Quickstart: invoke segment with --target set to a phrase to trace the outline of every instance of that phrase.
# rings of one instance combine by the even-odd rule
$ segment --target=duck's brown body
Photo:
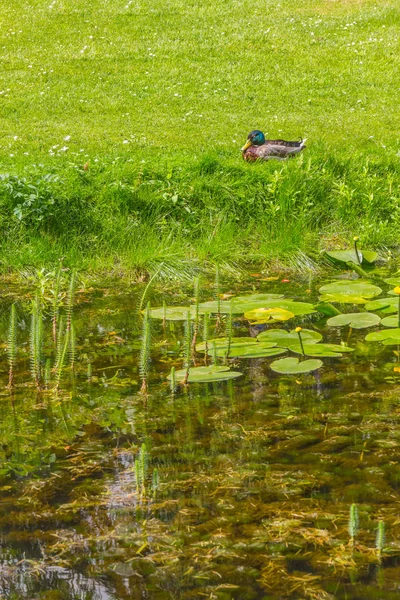
[[[305,139],[298,142],[281,140],[267,140],[261,145],[249,145],[242,153],[243,159],[247,161],[266,160],[274,159],[281,160],[294,156],[302,151],[305,147]]]

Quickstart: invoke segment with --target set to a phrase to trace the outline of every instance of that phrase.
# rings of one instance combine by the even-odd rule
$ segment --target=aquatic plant
[[[203,343],[205,354],[205,364],[207,364],[208,356],[208,349],[209,319],[209,313],[205,311],[203,319],[203,331],[202,329],[203,337]]]
[[[71,322],[70,329],[70,333],[69,354],[69,359],[72,370],[74,369],[76,357],[76,332],[75,327],[72,321]]]
[[[356,536],[357,536],[359,524],[359,516],[358,509],[357,505],[353,503],[350,507],[348,525],[348,530],[350,537],[350,541],[351,545],[354,545],[354,541]]]
[[[338,327],[348,326],[351,328],[358,329],[362,329],[375,326],[381,322],[381,318],[379,316],[372,313],[364,312],[359,313],[346,313],[335,316],[327,320],[327,326]]]
[[[358,249],[359,236],[353,236],[353,249],[336,251],[325,251],[325,254],[334,262],[348,266],[351,268],[360,267],[363,262],[371,265],[378,259],[378,253],[374,251],[362,250]],[[365,272],[361,269],[362,276],[365,276]]]
[[[54,371],[57,372],[58,366],[60,364],[61,356],[63,349],[64,342],[63,338],[65,326],[64,323],[64,316],[60,315],[58,322],[58,328],[56,338],[56,357],[54,367]]]
[[[71,327],[72,317],[74,305],[76,283],[77,275],[75,270],[73,270],[70,276],[70,280],[67,294],[66,305],[67,326],[67,330],[70,331]]]
[[[40,388],[41,382],[41,364],[42,354],[43,332],[42,310],[41,301],[38,293],[37,292],[32,303],[32,307],[29,344],[30,352],[30,370],[37,387]]]
[[[216,266],[215,276],[214,293],[214,294],[217,307],[216,314],[217,314],[216,329],[218,329],[221,323],[221,307],[220,284],[220,268],[218,263]]]
[[[318,290],[321,294],[320,300],[324,302],[335,302],[357,304],[365,304],[370,299],[378,295],[382,292],[381,288],[368,282],[357,280],[353,281],[341,280],[323,286]]]
[[[135,459],[134,466],[136,485],[141,494],[145,494],[146,480],[147,476],[148,468],[149,457],[146,445],[147,444],[143,443],[139,451],[138,457]]]
[[[297,358],[293,357],[289,357],[287,358],[279,359],[271,363],[270,368],[274,371],[281,374],[299,374],[311,372],[316,370],[320,368],[323,364],[321,360],[315,359],[310,359],[301,361]]]
[[[380,560],[384,548],[385,540],[385,524],[383,520],[380,520],[378,523],[376,535],[375,547],[377,552],[378,558]]]
[[[194,354],[199,328],[199,305],[200,283],[200,278],[199,276],[195,278],[194,287],[195,308],[194,315],[193,335],[192,339],[191,348],[192,354]]]
[[[44,383],[46,388],[48,388],[49,385],[51,380],[51,359],[49,358],[47,358],[45,362],[44,377]]]
[[[16,307],[14,303],[11,307],[10,314],[8,331],[7,342],[7,352],[9,368],[9,373],[8,388],[12,390],[14,383],[14,368],[16,363],[17,349],[17,316]]]
[[[60,386],[61,378],[66,361],[67,356],[70,345],[71,330],[68,326],[68,322],[63,336],[59,335],[59,346],[60,350],[57,360],[55,368],[55,390],[58,390],[59,386]],[[61,325],[61,318],[60,323]]]
[[[148,375],[150,358],[151,338],[150,311],[150,303],[148,303],[144,315],[142,327],[141,345],[140,349],[139,364],[139,372],[142,382],[140,393],[147,396],[148,390]]]
[[[233,334],[233,320],[232,305],[232,301],[230,304],[230,309],[227,320],[226,325],[226,336],[228,341],[227,345],[225,358],[227,359],[229,357],[230,353],[231,346]]]
[[[159,472],[157,468],[154,468],[152,475],[152,486],[151,484],[152,495],[155,499],[160,483]]]
[[[56,345],[57,343],[57,329],[59,312],[60,302],[59,296],[60,294],[60,287],[62,271],[62,261],[60,261],[59,267],[57,273],[55,281],[55,286],[53,290],[53,294],[54,296],[51,309],[51,315],[53,336],[53,340]]]
[[[208,366],[193,367],[191,368],[187,379],[187,383],[196,383],[217,382],[226,380],[236,378],[242,375],[242,372],[231,371],[229,366],[212,364]],[[187,372],[186,368],[175,372],[175,377],[178,382],[185,383]],[[171,374],[166,378],[171,382]]]
[[[186,385],[188,381],[191,359],[192,338],[191,329],[191,318],[190,313],[188,310],[185,326],[184,351],[184,366],[186,370],[186,374],[184,379],[183,384]]]
[[[176,370],[174,366],[171,367],[170,378],[170,388],[171,394],[173,397],[176,391],[176,376],[175,374]]]

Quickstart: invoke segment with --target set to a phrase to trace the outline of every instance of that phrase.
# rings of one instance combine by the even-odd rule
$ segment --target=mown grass
[[[257,262],[292,256],[301,251],[315,258],[322,247],[340,245],[356,232],[369,246],[396,246],[400,221],[398,88],[400,15],[396,0],[345,0],[251,1],[115,0],[25,0],[17,3],[5,0],[0,17],[3,66],[0,120],[1,167],[0,196],[0,259],[2,268],[49,265],[65,255],[66,263],[83,268],[129,268],[151,270],[160,262],[172,265],[180,261]],[[288,163],[243,164],[239,150],[249,130],[260,128],[273,137],[309,137],[308,148],[302,156]]]

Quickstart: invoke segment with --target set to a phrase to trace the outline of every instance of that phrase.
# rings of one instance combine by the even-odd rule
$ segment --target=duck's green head
[[[247,141],[243,148],[242,147],[241,151],[244,152],[251,146],[260,146],[264,144],[265,142],[265,137],[263,133],[259,130],[254,130],[249,133],[247,137]]]

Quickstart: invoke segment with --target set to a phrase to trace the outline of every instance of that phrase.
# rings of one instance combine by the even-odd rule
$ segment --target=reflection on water
[[[153,321],[149,397],[141,397],[138,364],[141,326],[135,294],[106,289],[79,293],[73,320],[76,333],[75,369],[66,366],[58,391],[53,387],[54,373],[50,371],[47,389],[36,391],[30,371],[28,302],[22,294],[18,304],[18,356],[15,372],[15,390],[7,390],[8,373],[7,356],[0,365],[3,387],[0,404],[0,599],[76,600],[209,598],[226,599],[292,598],[329,599],[397,598],[400,585],[400,465],[400,385],[396,349],[364,343],[365,331],[328,330],[319,316],[308,318],[308,326],[322,331],[325,339],[338,344],[344,338],[357,350],[341,359],[324,359],[324,367],[313,374],[290,377],[279,376],[269,369],[270,358],[232,361],[244,377],[228,382],[191,385],[172,396],[165,378],[172,366],[182,367],[183,324]],[[50,316],[46,316],[42,364],[56,353],[51,336]],[[7,339],[9,300],[4,300],[1,312],[1,340]],[[349,533],[350,506],[356,504],[359,517],[353,541]],[[384,522],[384,547],[377,548],[376,534],[379,521]],[[306,285],[295,283],[290,296],[304,297]],[[250,335],[244,321],[235,322],[236,335]],[[172,303],[183,302],[172,293],[165,298]],[[160,294],[153,304],[163,303]]]

